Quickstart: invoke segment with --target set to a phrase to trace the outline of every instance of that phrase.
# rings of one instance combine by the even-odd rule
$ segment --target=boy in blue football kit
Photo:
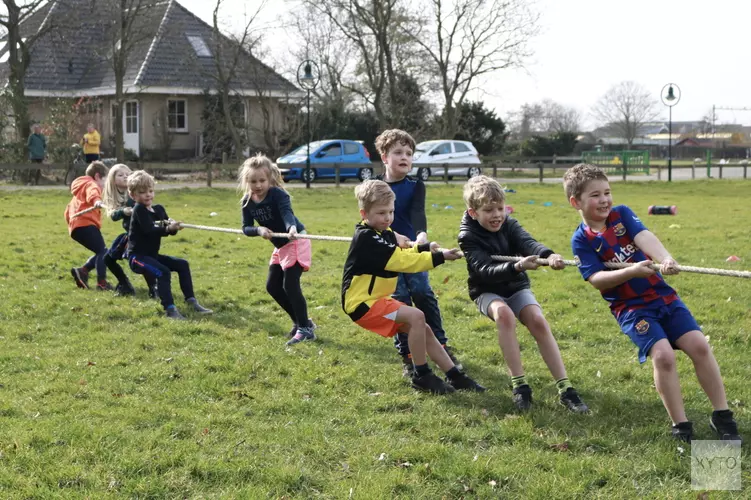
[[[575,231],[571,241],[573,253],[581,262],[579,269],[583,278],[600,291],[623,331],[639,349],[638,356],[642,364],[649,355],[652,359],[655,386],[673,423],[672,434],[675,438],[690,442],[693,436],[693,428],[685,413],[673,349],[681,349],[692,360],[699,382],[714,408],[710,421],[711,428],[724,440],[740,440],[736,423],[728,406],[719,367],[713,353],[693,316],[677,294],[652,267],[652,259],[659,261],[660,272],[667,275],[679,273],[677,263],[654,234],[649,231],[629,207],[622,205],[613,207],[611,192],[607,176],[600,168],[586,164],[579,164],[568,170],[564,177],[564,189],[571,205],[581,212],[583,222]],[[604,262],[631,262],[636,264],[623,269],[609,270]]]

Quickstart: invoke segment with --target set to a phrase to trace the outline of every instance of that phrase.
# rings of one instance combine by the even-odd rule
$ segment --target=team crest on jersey
[[[642,335],[646,334],[649,329],[650,325],[647,321],[642,319],[637,323],[635,327],[638,333],[638,334]]]
[[[614,232],[616,236],[620,237],[626,234],[626,229],[622,223],[618,221],[618,223],[614,225]]]

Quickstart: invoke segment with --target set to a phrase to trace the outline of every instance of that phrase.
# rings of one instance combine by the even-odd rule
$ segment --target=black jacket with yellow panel
[[[363,317],[377,300],[391,296],[396,288],[398,274],[422,272],[432,269],[445,262],[441,252],[430,252],[429,243],[408,249],[402,249],[398,246],[395,234],[391,229],[379,232],[362,222],[357,224],[344,267],[342,285],[342,308],[354,322]]]

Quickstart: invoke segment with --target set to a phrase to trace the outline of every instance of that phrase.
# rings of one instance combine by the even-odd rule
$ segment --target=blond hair
[[[504,188],[496,180],[484,175],[478,175],[468,180],[463,189],[463,197],[466,207],[474,210],[478,210],[482,207],[491,203],[496,203],[505,204],[505,197]]]
[[[591,181],[597,180],[608,181],[608,177],[602,169],[594,165],[584,163],[580,163],[567,170],[563,178],[563,184],[567,199],[573,197],[578,200],[584,192],[587,184]]]
[[[397,145],[401,145],[410,147],[414,153],[416,144],[412,136],[407,132],[400,129],[388,129],[383,132],[376,138],[375,143],[376,148],[379,154],[383,155],[387,155],[391,149]]]
[[[279,188],[287,192],[285,188],[281,172],[277,165],[271,161],[268,157],[258,152],[256,155],[248,158],[241,166],[238,173],[238,189],[242,191],[247,197],[246,204],[250,201],[251,193],[250,177],[255,170],[266,169],[268,176],[270,186]]]
[[[94,161],[89,164],[85,172],[86,175],[94,178],[96,174],[99,174],[102,179],[107,175],[108,171],[108,167],[104,163],[100,161]]]
[[[144,192],[150,189],[153,189],[155,185],[154,177],[149,174],[146,171],[140,170],[131,174],[128,179],[128,191],[130,194]]]
[[[122,171],[126,171],[129,176],[131,174],[131,170],[126,164],[115,164],[109,171],[105,182],[102,199],[103,203],[108,209],[108,213],[111,217],[114,211],[123,207],[126,203],[128,198],[127,187],[125,191],[120,191],[116,184],[116,175]]]
[[[387,183],[380,180],[367,180],[356,186],[354,192],[357,199],[359,208],[367,212],[375,205],[391,203],[395,200],[395,195]]]

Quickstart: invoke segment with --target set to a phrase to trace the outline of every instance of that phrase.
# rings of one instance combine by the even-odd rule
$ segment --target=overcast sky
[[[631,0],[627,2],[613,2],[601,0],[536,0],[541,17],[542,33],[531,43],[535,54],[528,62],[526,71],[505,70],[483,85],[481,99],[503,117],[523,104],[548,98],[579,109],[588,127],[593,124],[588,113],[595,101],[613,85],[625,80],[635,80],[654,92],[657,99],[665,83],[678,83],[682,92],[681,101],[673,109],[673,120],[698,120],[709,113],[713,105],[727,107],[751,107],[751,73],[748,49],[751,44],[751,3],[738,0],[716,0],[709,2],[666,0]],[[280,29],[294,2],[274,0],[267,3],[263,16],[269,31],[270,46],[281,58],[284,54],[286,33]],[[224,0],[222,11],[226,24],[241,25],[243,12],[257,9],[260,0]],[[214,0],[178,0],[181,4],[210,23]],[[718,122],[751,124],[751,111],[717,111]]]

